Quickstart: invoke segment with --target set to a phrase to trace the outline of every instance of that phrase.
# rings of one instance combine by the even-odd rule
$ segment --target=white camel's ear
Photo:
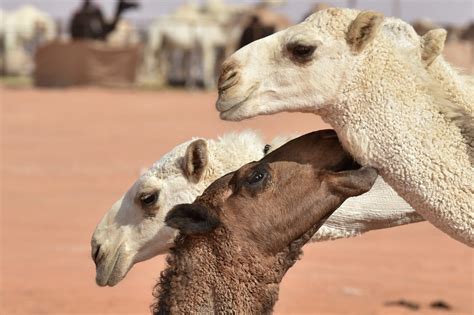
[[[185,176],[192,182],[196,183],[200,181],[205,171],[208,164],[208,155],[207,142],[201,139],[199,139],[192,142],[188,147],[186,151],[183,163],[183,171]]]
[[[349,170],[337,172],[329,172],[325,175],[327,184],[332,192],[339,194],[347,198],[360,195],[370,190],[375,182],[378,175],[377,170],[371,167],[363,167],[356,170]]]
[[[350,24],[346,37],[347,42],[351,48],[354,53],[359,53],[374,39],[379,27],[382,22],[384,18],[382,14],[377,12],[369,11],[364,11],[359,13],[355,20]]]
[[[447,34],[447,31],[443,29],[435,29],[429,31],[421,37],[421,57],[426,66],[429,66],[434,60],[437,57],[442,53]]]

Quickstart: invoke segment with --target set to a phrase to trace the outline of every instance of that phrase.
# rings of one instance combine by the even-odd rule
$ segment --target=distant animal
[[[0,11],[0,39],[1,43],[0,54],[0,72],[7,75],[27,75],[31,74],[34,68],[33,56],[38,46],[55,39],[57,32],[57,28],[54,19],[44,12],[31,5],[24,5],[13,11]]]
[[[271,314],[278,297],[280,283],[286,273],[295,263],[301,254],[301,249],[334,211],[348,198],[362,194],[370,189],[377,177],[377,171],[370,167],[360,167],[342,148],[333,130],[324,130],[305,135],[289,142],[257,162],[248,163],[235,172],[225,175],[213,183],[191,204],[176,205],[166,216],[165,221],[170,227],[180,230],[173,247],[167,258],[168,267],[162,272],[154,294],[157,299],[153,309],[153,314]]]
[[[99,286],[113,286],[122,280],[135,263],[166,253],[173,243],[177,230],[164,225],[164,218],[172,207],[178,204],[191,202],[199,195],[216,179],[239,168],[246,163],[259,160],[267,153],[276,149],[291,138],[290,136],[278,136],[268,144],[252,130],[238,133],[230,133],[216,139],[195,138],[178,145],[166,154],[144,173],[110,209],[98,224],[92,238],[92,257],[96,264],[96,281]],[[363,195],[346,200],[313,237],[313,241],[320,241],[357,236],[372,230],[387,228],[424,220],[379,177],[370,191]]]
[[[170,61],[173,55],[177,52],[181,52],[181,60],[182,72],[184,76],[184,82],[187,87],[193,87],[197,85],[200,66],[202,70],[202,79],[204,87],[208,89],[215,88],[216,84],[217,50],[220,48],[224,49],[228,42],[230,33],[226,33],[224,28],[215,21],[206,17],[180,16],[170,16],[156,20],[150,27],[148,33],[148,41],[145,48],[145,68],[146,76],[162,84],[167,83],[170,75]]]
[[[249,24],[245,27],[242,33],[238,48],[240,48],[254,41],[270,35],[275,32],[275,26],[270,25],[270,26],[263,25],[258,16],[255,15],[251,17]]]
[[[243,29],[238,48],[240,48],[256,40],[263,38],[288,27],[292,24],[287,17],[272,10],[271,8],[274,4],[270,2],[263,2],[252,8],[248,8],[248,11],[246,12],[247,18],[242,20],[246,21],[241,24]]]
[[[186,87],[192,88],[201,83],[207,89],[214,89],[222,60],[233,52],[243,44],[285,28],[291,25],[289,20],[283,15],[273,12],[269,7],[279,4],[275,1],[265,1],[257,6],[240,4],[234,5],[225,4],[222,0],[207,0],[203,6],[199,6],[192,1],[180,6],[173,14],[156,19],[149,28],[145,50],[144,64],[142,76],[146,81],[151,81],[161,85],[173,82],[173,76],[179,77],[177,81],[183,81]],[[250,31],[246,36],[242,36],[243,29],[248,26],[252,19],[259,21],[258,25],[253,25],[252,30],[258,29],[256,32]],[[177,62],[181,67],[172,66]]]
[[[474,42],[474,22],[471,22],[470,24],[463,29],[460,35],[460,39],[472,42],[473,44]]]
[[[117,23],[116,28],[112,32],[107,35],[106,43],[110,46],[119,48],[122,47],[127,47],[137,45],[141,43],[140,35],[137,28],[133,24],[126,20],[122,19]]]
[[[75,40],[85,39],[102,40],[106,40],[108,35],[115,30],[120,20],[122,13],[127,10],[139,7],[136,2],[128,0],[121,0],[117,1],[117,8],[112,21],[106,21],[99,6],[89,0],[84,0],[82,6],[72,16],[70,24],[70,30],[71,38]]]

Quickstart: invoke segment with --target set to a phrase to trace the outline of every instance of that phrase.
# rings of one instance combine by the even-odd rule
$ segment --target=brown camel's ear
[[[210,232],[219,226],[221,222],[217,216],[207,208],[199,205],[191,204],[180,204],[171,209],[166,216],[165,223],[170,227],[177,229],[184,234],[188,235],[197,234],[202,234]]]
[[[444,48],[444,44],[447,36],[447,31],[443,29],[435,29],[429,31],[421,37],[421,57],[426,66],[429,66],[434,60],[434,59],[440,55]]]
[[[384,18],[382,14],[377,12],[369,11],[364,11],[359,13],[355,20],[350,24],[346,37],[347,42],[351,48],[352,52],[356,53],[360,53],[374,38]]]
[[[363,194],[371,189],[378,175],[377,170],[371,167],[363,167],[356,170],[348,170],[337,172],[328,172],[325,174],[327,183],[331,191],[344,196],[346,198]]]
[[[192,182],[196,183],[200,181],[206,169],[208,162],[208,155],[207,142],[201,139],[199,139],[192,142],[188,147],[186,151],[183,163],[183,171],[185,176]]]

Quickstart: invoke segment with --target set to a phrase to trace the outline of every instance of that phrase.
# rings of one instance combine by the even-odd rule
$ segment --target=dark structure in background
[[[138,7],[138,2],[128,0],[118,0],[116,12],[111,23],[105,20],[100,7],[89,0],[84,0],[81,8],[73,14],[70,25],[70,32],[71,36],[74,40],[81,39],[86,39],[105,40],[108,34],[112,32],[116,27],[122,13],[127,10]]]
[[[274,26],[269,26],[265,25],[261,22],[259,17],[255,15],[251,18],[250,22],[244,29],[238,47],[239,49],[245,46],[254,41],[273,34],[276,30]]]

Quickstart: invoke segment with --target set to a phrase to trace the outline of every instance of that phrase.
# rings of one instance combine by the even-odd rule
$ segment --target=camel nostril
[[[92,254],[92,258],[94,262],[96,265],[97,266],[100,256],[99,258],[100,248],[102,246],[98,245],[93,245]]]
[[[219,92],[222,92],[237,84],[239,78],[238,73],[237,71],[229,71],[220,76],[218,84],[218,88]]]
[[[238,82],[240,75],[239,76],[239,71],[240,65],[234,60],[228,60],[222,64],[221,73],[219,77],[218,86],[219,93],[233,86]]]

